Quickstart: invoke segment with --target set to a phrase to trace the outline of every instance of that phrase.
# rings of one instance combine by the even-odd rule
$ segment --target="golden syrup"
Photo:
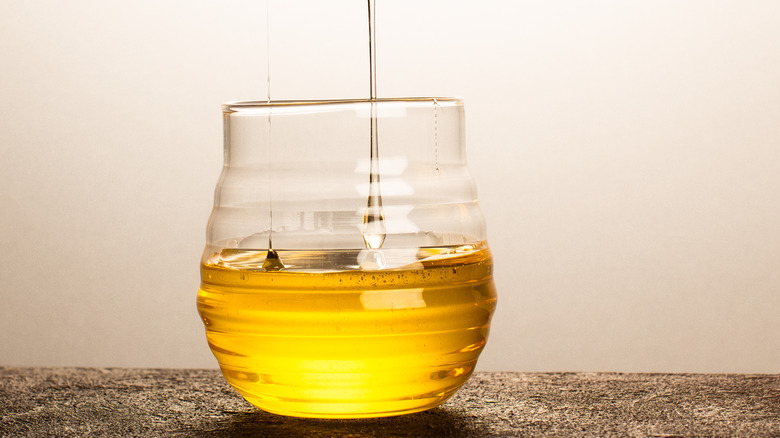
[[[226,378],[249,402],[266,411],[291,416],[334,418],[378,417],[416,412],[434,407],[444,402],[468,379],[487,340],[490,320],[496,304],[496,293],[492,278],[492,258],[486,245],[462,248],[420,249],[423,258],[407,267],[374,271],[352,270],[315,272],[290,270],[266,271],[241,263],[207,258],[202,266],[202,285],[198,295],[198,309],[206,327],[208,342]],[[288,258],[327,260],[332,255],[321,251],[301,252]],[[232,261],[246,260],[240,250],[230,250]],[[285,250],[278,254],[285,261]]]

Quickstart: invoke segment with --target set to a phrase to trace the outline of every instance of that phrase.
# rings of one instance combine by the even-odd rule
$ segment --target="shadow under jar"
[[[225,136],[224,166],[216,190],[201,267],[202,282],[197,302],[210,346],[228,382],[255,406],[273,413],[302,417],[347,418],[390,416],[427,410],[444,402],[469,378],[485,345],[496,300],[491,256],[486,240],[484,220],[477,203],[475,187],[465,161],[463,102],[454,98],[401,98],[368,100],[246,102],[223,105]]]

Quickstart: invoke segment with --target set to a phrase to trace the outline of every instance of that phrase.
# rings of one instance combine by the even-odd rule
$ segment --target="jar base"
[[[304,418],[341,419],[376,418],[412,414],[432,409],[444,403],[459,389],[455,388],[444,395],[421,399],[368,402],[336,403],[320,403],[296,401],[271,401],[256,397],[239,391],[246,400],[261,410],[277,415]]]

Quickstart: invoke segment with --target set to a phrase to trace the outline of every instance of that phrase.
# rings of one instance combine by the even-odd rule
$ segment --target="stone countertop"
[[[479,372],[445,404],[428,412],[396,417],[354,420],[325,420],[284,417],[259,411],[241,398],[224,380],[218,370],[169,369],[25,368],[0,367],[0,436],[181,436],[204,437],[250,436],[289,437],[514,437],[569,436],[672,437],[713,436],[780,437],[780,375],[562,373]]]

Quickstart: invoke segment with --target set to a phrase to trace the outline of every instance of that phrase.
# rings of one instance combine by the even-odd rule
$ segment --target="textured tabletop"
[[[366,437],[617,436],[650,437],[727,436],[780,437],[780,375],[642,374],[591,373],[476,373],[456,395],[441,407],[422,413],[397,417],[360,420],[323,420],[288,418],[259,411],[244,401],[215,370],[161,369],[0,368],[0,436],[173,436],[216,437],[231,436],[306,437]]]

